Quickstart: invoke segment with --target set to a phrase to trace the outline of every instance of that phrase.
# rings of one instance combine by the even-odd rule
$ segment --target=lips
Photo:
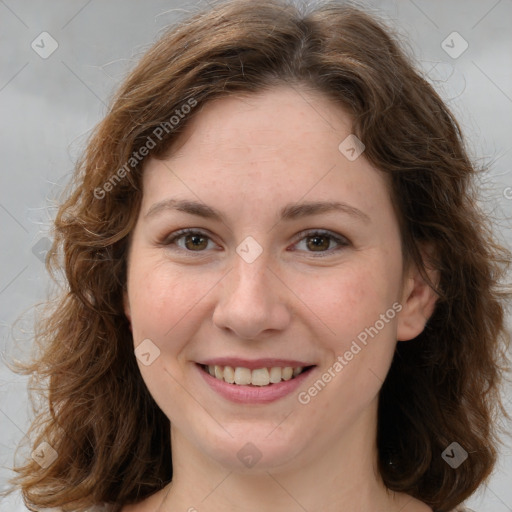
[[[275,384],[295,378],[313,365],[296,360],[272,359],[245,360],[237,358],[216,358],[218,359],[208,360],[203,363],[199,363],[204,370],[212,376],[229,384],[243,385],[264,386]]]
[[[247,360],[236,358],[217,358],[206,360],[196,365],[203,378],[210,387],[225,398],[238,403],[267,403],[288,395],[304,381],[316,366],[304,361],[281,359],[271,359]]]
[[[314,366],[315,364],[311,362],[287,359],[269,358],[263,358],[255,360],[251,360],[239,358],[228,357],[226,358],[215,358],[198,361],[198,364],[205,366],[230,366],[234,368],[239,367],[247,368],[251,370],[261,368],[282,367],[280,368],[289,367],[303,367]]]

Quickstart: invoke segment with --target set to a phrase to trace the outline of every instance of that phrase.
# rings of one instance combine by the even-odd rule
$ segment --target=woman
[[[500,285],[511,255],[496,243],[475,201],[475,169],[467,156],[458,124],[431,86],[414,69],[387,28],[360,10],[325,2],[304,13],[288,3],[267,0],[260,2],[235,1],[219,4],[174,28],[150,49],[121,87],[78,166],[77,180],[55,220],[55,242],[48,268],[64,267],[69,288],[40,330],[41,358],[25,368],[46,391],[49,407],[36,418],[34,453],[15,481],[29,506],[81,510],[102,505],[121,512],[249,510],[378,510],[412,512],[454,510],[484,482],[494,467],[498,438],[493,419],[500,410],[499,385],[509,339],[504,326],[505,301],[511,297]]]

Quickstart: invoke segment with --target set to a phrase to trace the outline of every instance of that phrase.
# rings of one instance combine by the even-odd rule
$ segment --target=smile
[[[215,378],[230,384],[260,386],[267,386],[290,380],[296,377],[311,367],[289,367],[281,367],[277,366],[266,368],[251,369],[244,367],[237,367],[213,365],[202,365],[203,370]]]
[[[235,403],[244,404],[264,404],[275,401],[293,393],[309,376],[315,369],[317,365],[289,366],[275,366],[278,362],[274,360],[273,365],[262,366],[262,361],[256,366],[251,369],[246,366],[196,363],[195,365],[202,379],[216,395]]]

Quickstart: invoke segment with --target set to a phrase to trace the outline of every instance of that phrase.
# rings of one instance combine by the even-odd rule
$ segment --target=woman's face
[[[416,274],[403,273],[399,228],[383,173],[372,167],[351,138],[351,118],[340,108],[319,94],[282,87],[256,95],[224,98],[208,103],[183,133],[180,146],[165,160],[148,159],[144,169],[142,205],[130,247],[125,311],[131,322],[138,365],[149,391],[182,439],[196,452],[227,467],[265,469],[311,463],[317,456],[352,450],[360,442],[354,432],[365,432],[364,444],[374,443],[378,394],[391,362],[397,340],[411,339],[422,331],[427,315],[419,312]],[[285,368],[313,367],[290,379],[291,370]],[[174,237],[178,231],[186,228],[194,231]],[[207,364],[218,377],[208,374]]]

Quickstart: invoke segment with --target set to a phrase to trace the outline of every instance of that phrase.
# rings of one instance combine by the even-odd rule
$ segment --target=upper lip
[[[221,367],[229,366],[234,368],[238,367],[242,367],[250,369],[255,369],[277,367],[303,367],[314,366],[314,364],[302,361],[285,359],[265,358],[254,360],[249,360],[240,358],[227,357],[223,358],[214,358],[201,361],[198,361],[199,364],[209,366],[223,366]]]

